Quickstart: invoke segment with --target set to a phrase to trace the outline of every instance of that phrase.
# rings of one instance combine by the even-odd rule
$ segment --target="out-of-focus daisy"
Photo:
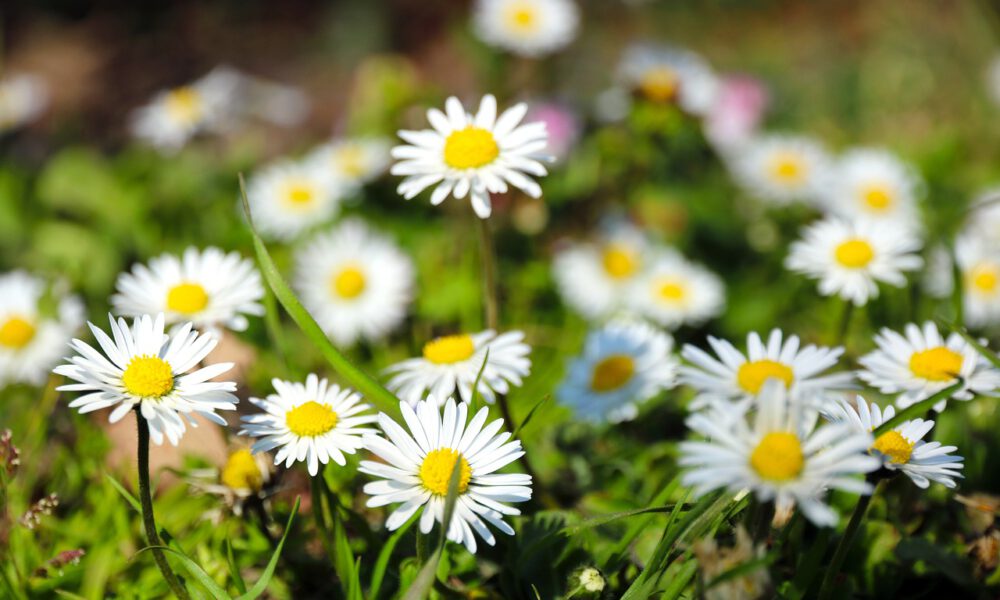
[[[569,364],[567,375],[556,392],[560,402],[572,408],[578,417],[595,422],[607,421],[615,423],[634,419],[638,413],[638,406],[662,391],[673,387],[677,377],[678,360],[672,355],[673,341],[670,336],[642,323],[614,322],[588,334],[582,353]]]
[[[386,372],[392,376],[387,386],[404,401],[412,405],[423,399],[426,392],[431,400],[441,401],[457,392],[464,402],[471,402],[473,384],[482,370],[477,390],[485,402],[494,403],[497,394],[507,394],[511,386],[519,387],[530,370],[530,347],[523,342],[524,334],[517,330],[497,335],[492,329],[478,333],[453,335],[436,338],[424,344],[421,357],[407,359],[388,368]]]
[[[338,212],[343,191],[342,185],[316,166],[315,162],[302,162],[282,161],[264,168],[252,175],[247,184],[247,197],[254,219],[254,224],[264,238],[288,241],[306,230],[333,218]]]
[[[922,327],[912,323],[905,326],[904,335],[884,327],[874,339],[878,349],[862,357],[859,361],[864,368],[857,373],[860,379],[887,394],[899,394],[896,401],[897,407],[904,408],[929,397],[955,383],[957,375],[962,377],[963,385],[951,398],[970,401],[975,395],[997,396],[1000,388],[1000,371],[995,368],[958,334],[953,332],[944,339],[933,322],[927,321]],[[939,412],[944,409],[947,401],[942,401],[933,408]]]
[[[351,187],[368,183],[385,172],[390,162],[390,141],[379,137],[359,137],[334,140],[313,150],[305,160],[314,166],[318,171],[323,172],[337,183]]]
[[[1000,245],[997,240],[978,236],[964,235],[958,238],[955,247],[955,257],[962,278],[963,294],[963,316],[966,323],[974,328],[1000,323]]]
[[[190,472],[189,482],[194,488],[217,496],[222,499],[227,509],[237,516],[243,515],[246,502],[254,500],[262,501],[274,491],[271,485],[272,477],[272,468],[269,455],[263,453],[253,454],[249,448],[239,447],[230,451],[222,468],[197,469]],[[217,523],[224,516],[222,511],[211,511],[208,515]]]
[[[346,465],[345,454],[353,454],[362,447],[362,436],[375,431],[364,426],[376,422],[375,414],[367,413],[371,406],[362,402],[360,394],[349,389],[343,389],[310,373],[304,384],[273,379],[272,384],[276,392],[263,399],[251,397],[249,401],[265,412],[242,417],[243,427],[239,434],[262,438],[253,444],[253,453],[264,452],[278,448],[274,458],[274,465],[282,463],[288,468],[296,461],[306,462],[310,475],[317,476],[320,464],[326,465],[330,460],[341,466]]]
[[[803,233],[802,239],[793,243],[785,263],[787,268],[804,274],[819,281],[819,292],[824,296],[835,295],[860,307],[879,295],[878,281],[900,287],[906,286],[906,278],[903,272],[919,269],[924,262],[916,253],[921,247],[921,240],[912,234],[912,230],[894,221],[877,222],[869,220],[847,221],[836,218],[829,218],[808,226]]]
[[[687,260],[677,252],[670,250],[660,250],[651,259],[649,268],[638,280],[635,286],[627,296],[626,302],[638,313],[664,327],[674,329],[684,324],[699,324],[719,314],[723,309],[725,302],[724,286],[720,278],[708,270]]]
[[[418,402],[415,408],[404,402],[399,404],[408,432],[384,413],[378,414],[378,422],[386,437],[370,434],[364,436],[365,447],[385,462],[362,461],[359,470],[380,479],[364,486],[364,492],[371,496],[366,506],[375,507],[401,503],[388,517],[385,527],[391,531],[406,523],[417,511],[422,509],[419,526],[424,535],[431,531],[435,522],[443,523],[445,501],[454,468],[460,469],[454,514],[446,538],[464,545],[473,554],[478,545],[473,532],[489,545],[495,545],[495,538],[487,524],[508,535],[515,532],[503,519],[503,515],[517,515],[521,512],[506,503],[528,501],[531,497],[531,475],[516,473],[500,474],[495,472],[524,455],[519,441],[509,441],[511,433],[498,433],[504,420],[498,419],[487,425],[488,409],[484,406],[469,422],[467,404],[448,399],[441,410],[439,399]]]
[[[10,383],[23,383],[38,385],[44,383],[50,371],[63,356],[66,345],[83,322],[83,305],[76,296],[65,295],[53,303],[53,314],[48,314],[41,305],[46,292],[45,283],[21,270],[0,275],[0,388]]]
[[[1000,187],[991,187],[980,192],[971,200],[961,234],[962,237],[976,238],[994,247],[1000,247]]]
[[[720,547],[716,539],[710,535],[694,543],[692,549],[697,560],[704,581],[713,581],[720,576],[744,565],[756,563],[757,567],[741,573],[737,576],[725,579],[705,590],[705,600],[755,600],[764,597],[770,588],[770,576],[764,561],[767,551],[766,543],[755,545],[749,534],[742,525],[737,525],[734,531],[734,545],[730,547]]]
[[[769,93],[763,82],[749,75],[729,75],[720,80],[717,96],[704,125],[706,137],[720,151],[728,153],[736,150],[753,137],[764,115],[769,103]]]
[[[524,56],[535,57],[557,51],[571,42],[575,36],[579,21],[579,10],[573,0],[477,0],[474,8],[473,19],[474,29],[479,38],[487,44]]]
[[[939,441],[925,442],[921,440],[933,427],[935,422],[918,418],[907,421],[877,437],[869,451],[873,455],[881,459],[884,468],[905,473],[918,487],[927,488],[932,480],[951,488],[956,487],[955,478],[962,478],[963,457],[950,454],[958,448],[954,446],[943,446]],[[872,433],[877,428],[895,416],[895,409],[890,405],[883,410],[875,403],[868,404],[864,398],[858,396],[854,405],[840,398],[830,416],[834,419],[847,422],[857,431]]]
[[[428,187],[435,186],[430,202],[437,206],[449,196],[461,199],[468,195],[475,213],[483,220],[491,215],[490,193],[507,193],[509,184],[536,198],[541,196],[541,188],[529,175],[539,177],[548,174],[542,163],[551,159],[545,153],[547,138],[544,122],[520,124],[527,110],[527,105],[521,102],[497,116],[497,104],[494,95],[485,95],[475,116],[468,113],[456,97],[447,98],[444,112],[434,108],[428,110],[427,117],[433,128],[419,131],[400,130],[399,135],[407,144],[392,148],[392,156],[399,161],[391,169],[391,174],[405,176],[397,191],[408,201]]]
[[[679,464],[686,467],[682,481],[684,485],[693,486],[697,496],[722,487],[734,492],[750,488],[760,501],[774,501],[776,513],[786,513],[796,505],[808,519],[820,526],[834,526],[838,519],[837,513],[823,502],[823,497],[830,488],[858,494],[870,494],[873,487],[857,476],[877,469],[882,461],[865,453],[874,441],[870,432],[856,431],[845,423],[828,423],[815,428],[816,418],[803,410],[804,404],[791,396],[780,379],[772,379],[765,383],[755,401],[755,409],[749,419],[736,408],[717,405],[708,411],[692,415],[686,422],[691,430],[706,437],[706,441],[689,441],[681,443]]]
[[[829,160],[821,145],[813,139],[802,136],[772,134],[761,136],[746,143],[737,154],[732,155],[728,163],[737,182],[753,196],[776,205],[784,205],[797,201],[814,201],[828,176]]]
[[[146,422],[152,439],[159,446],[166,437],[175,447],[186,430],[185,419],[196,428],[195,413],[222,426],[227,425],[226,420],[214,411],[235,409],[238,399],[234,394],[236,383],[213,379],[233,368],[233,363],[217,363],[191,371],[204,360],[217,344],[217,336],[192,331],[192,323],[185,323],[171,335],[164,334],[165,319],[162,313],[155,317],[144,315],[136,318],[130,329],[124,319],[116,320],[109,316],[112,336],[92,324],[88,323],[104,355],[85,342],[74,338],[70,345],[79,354],[69,358],[69,363],[55,367],[55,372],[77,382],[58,387],[60,391],[87,391],[68,405],[84,413],[115,406],[108,419],[114,424],[136,406]]]
[[[7,75],[0,82],[0,132],[6,131],[27,125],[39,117],[47,108],[49,101],[49,94],[48,87],[44,80],[36,76],[28,74]]]
[[[264,310],[260,302],[264,292],[260,276],[252,261],[244,258],[237,252],[226,253],[213,246],[202,251],[189,246],[181,257],[169,254],[164,254],[150,260],[148,265],[136,264],[130,272],[119,275],[116,285],[117,293],[112,297],[115,313],[127,316],[164,313],[168,323],[191,321],[198,328],[226,327],[236,331],[245,330],[248,324],[246,315],[261,316]]]
[[[318,235],[296,253],[294,284],[305,306],[328,335],[339,344],[350,345],[363,338],[370,341],[381,339],[402,323],[413,295],[414,271],[412,260],[388,238],[369,229],[362,220],[346,220],[331,231]]]
[[[828,179],[822,187],[819,199],[822,206],[834,214],[853,220],[863,219],[913,228],[918,224],[917,202],[921,189],[921,180],[913,169],[893,154],[885,150],[870,148],[859,148],[848,151],[835,161],[828,173]]]
[[[130,125],[133,135],[163,152],[175,152],[185,145],[192,137],[200,133],[220,126],[229,118],[231,108],[234,104],[238,82],[236,78],[224,73],[214,72],[191,84],[156,93],[150,102],[132,113]]]
[[[625,86],[650,102],[675,104],[686,112],[698,116],[705,116],[714,104],[718,90],[718,81],[708,64],[700,55],[688,50],[666,45],[638,44],[627,48],[618,67],[619,78]]]
[[[778,379],[789,389],[807,399],[820,397],[829,392],[848,389],[852,386],[853,376],[849,372],[821,374],[836,365],[844,350],[840,347],[830,348],[811,345],[800,347],[800,339],[794,335],[784,339],[780,329],[773,329],[769,335],[766,344],[756,332],[749,333],[747,340],[747,355],[742,354],[728,341],[708,336],[708,342],[718,359],[693,345],[684,345],[681,356],[691,364],[680,367],[681,381],[699,392],[695,406],[717,400],[747,401],[758,394],[768,379]]]

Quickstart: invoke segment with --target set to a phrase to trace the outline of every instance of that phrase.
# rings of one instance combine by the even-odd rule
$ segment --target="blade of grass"
[[[392,534],[386,541],[379,553],[375,565],[371,578],[369,589],[369,597],[377,599],[389,561],[395,548],[399,541],[414,523],[418,520],[419,516],[415,513],[409,520]]]
[[[892,418],[885,422],[873,431],[873,436],[877,438],[880,435],[891,430],[906,421],[923,416],[936,404],[941,401],[950,398],[953,394],[961,389],[964,384],[964,380],[960,377],[956,377],[957,381],[953,384],[926,399],[916,403],[900,411]]]
[[[620,564],[628,548],[639,535],[652,522],[653,516],[643,518],[632,521],[625,533],[617,542],[608,554],[603,566],[607,571],[613,565]],[[650,502],[649,506],[661,506],[673,495],[680,484],[680,475],[676,475]],[[672,522],[686,505],[683,501],[675,504],[668,521]]]
[[[475,379],[474,380],[471,392],[470,401],[472,411],[475,411],[479,409],[481,400],[481,395],[479,391],[479,387],[484,371],[488,364],[490,349],[487,347],[482,363]]]
[[[291,530],[294,519],[299,509],[300,502],[300,498],[296,498],[295,503],[286,524],[285,530],[268,564],[258,580],[252,588],[245,594],[239,597],[238,600],[253,600],[260,596],[266,589],[274,574],[284,544]]]
[[[141,506],[138,499],[127,490],[124,486],[108,473],[105,473],[105,477],[118,492],[132,507],[136,512],[141,514]]]
[[[515,430],[512,437],[515,439],[519,439],[519,435],[521,431],[532,419],[538,409],[551,399],[551,394],[547,394],[531,408],[529,412]]]
[[[226,599],[233,600],[231,596],[221,587],[192,559],[182,552],[171,547],[163,545],[157,545],[155,546],[148,546],[141,549],[136,553],[136,557],[143,552],[157,550],[174,555],[192,578],[202,585],[216,599]]]
[[[239,593],[244,594],[248,591],[234,557],[230,540],[227,538],[225,542],[225,546],[227,562],[230,574]]]
[[[436,578],[436,573],[443,551],[452,520],[455,506],[458,496],[458,489],[462,470],[457,465],[453,465],[448,487],[443,514],[441,533],[435,550],[421,568],[405,596],[402,600],[424,600],[432,589]]]

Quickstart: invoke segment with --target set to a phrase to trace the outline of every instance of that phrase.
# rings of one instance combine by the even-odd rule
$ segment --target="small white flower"
[[[749,140],[740,151],[732,156],[728,164],[735,179],[751,195],[775,205],[786,205],[796,201],[815,201],[828,176],[829,160],[821,145],[810,137],[772,134]]]
[[[337,139],[315,148],[303,161],[310,164],[319,171],[332,179],[334,185],[345,185],[350,188],[368,183],[384,173],[390,164],[390,141],[379,136]]]
[[[698,116],[705,116],[714,106],[718,92],[718,80],[708,64],[700,55],[688,50],[666,45],[636,44],[626,50],[618,67],[618,76],[624,85],[649,101],[657,103],[674,103],[686,112]]]
[[[474,8],[473,19],[474,30],[480,39],[488,44],[523,56],[536,57],[560,50],[571,42],[576,34],[579,22],[579,10],[573,0],[477,0]]]
[[[214,71],[194,83],[157,93],[148,104],[133,112],[130,119],[130,125],[133,136],[151,145],[163,153],[175,153],[197,134],[220,127],[229,119],[235,102],[238,80],[225,72]]]
[[[511,386],[519,387],[530,371],[529,346],[523,342],[524,334],[517,330],[497,335],[492,329],[474,334],[461,334],[435,338],[424,345],[421,357],[407,359],[388,368],[386,372],[392,376],[387,386],[404,401],[412,405],[423,399],[426,392],[431,401],[445,399],[457,391],[463,402],[471,402],[473,385],[482,370],[477,390],[486,403],[493,403],[497,394],[507,394]]]
[[[480,218],[488,218],[491,213],[490,193],[507,193],[509,183],[535,199],[541,196],[541,187],[527,175],[543,176],[548,173],[542,163],[552,159],[544,153],[548,136],[543,122],[520,124],[527,111],[527,104],[520,103],[497,116],[497,104],[493,94],[482,97],[477,115],[468,114],[458,98],[451,97],[445,102],[446,112],[431,108],[426,115],[433,128],[419,131],[400,130],[399,135],[407,144],[392,148],[392,156],[399,160],[391,169],[391,174],[405,176],[397,191],[408,201],[428,187],[436,186],[430,198],[433,205],[438,205],[449,196],[461,199],[469,195],[473,209]]]
[[[478,546],[474,533],[492,547],[496,539],[487,524],[508,535],[514,535],[514,529],[502,519],[504,515],[517,515],[521,512],[506,503],[528,501],[531,497],[531,475],[516,473],[500,474],[495,472],[524,455],[519,441],[509,441],[511,433],[498,433],[504,420],[498,419],[487,425],[488,409],[484,406],[469,422],[466,403],[456,404],[452,398],[443,403],[443,415],[439,399],[417,402],[415,408],[402,401],[400,407],[408,432],[384,413],[378,414],[378,422],[387,439],[371,434],[364,435],[365,447],[385,462],[362,461],[359,470],[380,479],[364,486],[364,492],[371,496],[366,506],[373,507],[402,503],[386,520],[386,529],[396,530],[422,508],[419,527],[424,534],[430,533],[435,522],[443,523],[446,496],[454,468],[460,469],[454,514],[446,535],[448,540],[463,544],[474,554]]]
[[[243,427],[239,434],[261,438],[251,447],[254,453],[270,451],[278,447],[274,460],[275,466],[283,462],[287,468],[297,461],[306,462],[310,475],[317,476],[320,464],[326,465],[330,460],[341,466],[346,466],[345,454],[354,454],[363,447],[362,436],[376,431],[363,426],[376,422],[375,414],[365,414],[371,407],[361,401],[361,395],[351,390],[342,388],[310,373],[304,384],[273,379],[272,384],[276,392],[263,399],[251,397],[249,401],[265,412],[242,417]]]
[[[252,261],[244,258],[237,252],[225,253],[214,246],[201,251],[189,246],[181,257],[165,253],[150,260],[148,265],[136,264],[130,273],[120,273],[116,285],[117,293],[112,297],[115,313],[126,316],[164,313],[168,324],[190,321],[198,328],[226,327],[235,331],[246,330],[248,323],[246,315],[261,316],[264,310],[260,302],[264,292],[260,276]]]
[[[338,344],[351,345],[362,339],[373,341],[382,339],[403,322],[413,296],[414,270],[412,260],[390,239],[373,231],[361,220],[349,218],[330,231],[318,235],[296,253],[294,283],[304,305],[327,334]]]
[[[136,318],[130,329],[124,319],[115,319],[109,315],[112,337],[92,324],[88,323],[104,355],[88,344],[76,338],[69,345],[79,354],[69,358],[69,362],[55,368],[54,372],[77,382],[58,387],[60,391],[87,391],[68,405],[84,413],[115,406],[108,419],[112,423],[117,422],[136,406],[147,423],[151,438],[158,445],[163,443],[164,437],[176,446],[186,429],[184,418],[194,427],[198,425],[192,415],[197,414],[220,425],[226,425],[226,420],[217,414],[215,410],[235,410],[238,399],[233,393],[236,389],[236,383],[212,379],[232,369],[233,363],[217,363],[192,371],[214,349],[218,340],[216,336],[192,331],[192,323],[184,323],[171,336],[164,333],[165,319],[162,313],[155,317],[144,315]]]
[[[828,179],[822,187],[819,198],[821,206],[832,213],[851,220],[863,219],[914,229],[919,223],[917,201],[922,191],[922,182],[915,170],[888,151],[872,148],[857,148],[847,152],[836,161],[828,173]]]
[[[591,567],[587,567],[580,572],[579,577],[579,584],[585,591],[593,593],[602,592],[606,585],[605,580],[598,569]]]
[[[0,132],[6,131],[27,125],[39,117],[47,109],[49,102],[49,91],[47,83],[39,77],[28,74],[18,74],[7,76],[0,80]]]
[[[614,322],[588,334],[582,354],[571,361],[565,378],[556,393],[560,402],[572,408],[578,417],[595,422],[607,421],[614,423],[635,419],[638,413],[638,406],[661,392],[674,386],[679,362],[672,354],[673,341],[670,336],[642,323]]]
[[[1000,244],[994,239],[963,234],[956,242],[955,251],[957,264],[961,273],[963,290],[963,318],[970,327],[981,327],[1000,323]]]
[[[634,287],[626,296],[626,301],[636,313],[668,329],[675,329],[683,325],[697,325],[721,313],[725,304],[725,292],[722,280],[709,270],[688,261],[676,251],[665,249],[654,253],[648,262],[650,266],[636,282]]]
[[[312,162],[295,162],[286,160],[270,165],[251,175],[247,184],[247,198],[256,228],[264,238],[285,241],[291,240],[305,231],[332,219],[339,211],[343,192],[342,183],[334,179]]]

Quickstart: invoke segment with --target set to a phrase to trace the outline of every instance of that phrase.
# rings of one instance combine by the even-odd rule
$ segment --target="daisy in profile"
[[[415,273],[412,261],[392,240],[373,231],[361,220],[349,218],[328,232],[318,235],[295,253],[295,272],[293,283],[304,304],[328,336],[341,345],[351,345],[362,339],[370,341],[382,339],[403,322],[413,295]]]
[[[744,409],[717,405],[708,411],[692,415],[686,422],[691,430],[705,437],[705,441],[688,441],[681,443],[679,464],[686,468],[682,478],[683,485],[693,486],[695,495],[700,496],[717,489],[727,489],[734,492],[749,488],[761,502],[774,501],[776,514],[789,513],[795,506],[814,524],[825,527],[837,525],[838,514],[822,500],[829,488],[856,494],[870,494],[873,488],[859,476],[879,468],[881,461],[867,453],[874,441],[871,432],[857,431],[844,422],[827,423],[815,428],[816,419],[807,415],[803,404],[791,396],[780,379],[770,378],[754,401],[754,410],[748,413]]]
[[[560,402],[572,408],[578,417],[590,421],[615,423],[635,419],[640,404],[675,385],[678,365],[677,359],[672,355],[673,341],[670,336],[642,323],[614,322],[588,334],[581,354],[570,362],[566,377],[555,394]]]
[[[832,213],[851,220],[863,219],[907,227],[913,230],[919,223],[917,203],[922,187],[922,182],[914,169],[888,151],[871,148],[858,148],[849,151],[836,160],[828,174],[829,180],[822,187],[819,197],[821,206]]]
[[[303,160],[315,167],[319,172],[324,172],[337,183],[352,188],[368,183],[384,173],[390,164],[390,141],[380,137],[360,137],[334,140],[315,149]]]
[[[498,433],[503,426],[503,419],[498,419],[487,425],[488,410],[485,406],[468,421],[468,404],[432,399],[419,402],[414,408],[402,401],[400,406],[406,429],[382,412],[378,416],[378,423],[386,437],[370,434],[364,436],[365,448],[385,462],[362,461],[359,470],[379,479],[364,486],[364,492],[370,496],[366,506],[373,507],[402,504],[387,517],[386,528],[391,531],[397,529],[420,509],[419,527],[423,534],[430,533],[435,522],[443,523],[445,501],[454,468],[460,469],[454,513],[446,538],[463,545],[474,554],[477,548],[476,535],[492,547],[496,539],[488,525],[508,535],[514,535],[514,529],[502,519],[506,515],[517,515],[521,512],[507,503],[528,501],[531,497],[531,478],[528,474],[495,472],[524,455],[519,441],[509,441],[511,433]]]
[[[835,295],[860,307],[879,294],[878,283],[882,282],[898,287],[906,286],[904,271],[915,271],[923,265],[923,260],[916,254],[922,246],[920,239],[912,234],[912,230],[894,221],[883,221],[860,220],[852,222],[834,218],[829,218],[807,226],[801,239],[793,243],[785,263],[787,268],[819,280],[819,293],[825,296]]]
[[[360,394],[349,389],[343,389],[310,373],[304,384],[273,379],[272,384],[276,392],[263,399],[251,397],[249,401],[265,412],[242,417],[243,425],[240,434],[258,438],[251,450],[256,453],[278,449],[274,458],[275,466],[283,462],[287,468],[297,461],[306,463],[311,476],[318,475],[320,464],[326,465],[331,460],[342,467],[346,465],[345,454],[353,454],[362,447],[362,436],[375,431],[364,426],[375,422],[375,415],[368,412],[371,407],[362,402]]]
[[[683,325],[697,325],[721,313],[725,304],[724,285],[719,277],[705,268],[688,261],[676,251],[664,249],[655,253],[646,272],[640,277],[627,297],[627,302],[638,314],[668,329],[675,329]]]
[[[557,51],[569,44],[575,37],[579,22],[579,10],[573,0],[477,0],[474,8],[473,19],[474,31],[483,42],[521,56],[536,57]]]
[[[159,92],[147,104],[132,113],[130,123],[132,135],[164,153],[173,153],[179,150],[195,135],[220,127],[229,119],[231,108],[236,101],[238,82],[235,78],[224,73],[214,72],[191,84]]]
[[[225,462],[221,468],[196,469],[188,472],[188,482],[193,488],[218,497],[222,500],[225,508],[237,516],[243,515],[248,504],[252,502],[263,502],[277,490],[272,474],[272,467],[269,455],[263,453],[253,454],[248,447],[236,447],[229,452]],[[216,509],[208,511],[205,516],[215,523],[219,523],[225,515],[224,511]]]
[[[43,281],[22,271],[14,271],[0,275],[0,388],[12,383],[39,385],[45,382],[51,370],[63,357],[65,347],[84,320],[84,308],[79,299],[74,296],[66,295],[57,299],[53,314],[48,314],[40,304],[46,294],[46,287]]]
[[[247,198],[254,219],[254,223],[261,236],[269,239],[289,241],[305,231],[331,219],[338,213],[343,192],[342,184],[330,177],[326,171],[318,168],[314,162],[280,161],[252,174],[247,183]]]
[[[160,446],[166,437],[175,447],[186,430],[185,419],[193,427],[197,426],[195,414],[223,426],[228,423],[216,410],[235,410],[238,399],[233,393],[237,388],[234,382],[213,380],[233,367],[233,363],[217,363],[195,369],[215,347],[218,340],[216,336],[192,331],[192,323],[184,323],[171,336],[165,333],[165,317],[159,313],[155,318],[149,315],[138,316],[130,329],[124,319],[109,317],[112,336],[92,324],[88,324],[104,354],[81,340],[75,339],[69,344],[78,354],[68,359],[68,363],[55,367],[54,372],[77,382],[60,386],[59,391],[88,392],[69,403],[70,408],[79,408],[80,414],[115,406],[109,417],[111,424],[118,421],[135,407],[145,420],[152,440]]]
[[[802,136],[771,134],[749,140],[739,153],[732,156],[729,165],[734,178],[748,193],[766,202],[777,205],[785,205],[798,201],[814,202],[828,177],[829,160],[822,146],[813,139]]]
[[[688,50],[666,45],[636,44],[626,50],[618,67],[618,75],[623,84],[640,97],[650,102],[661,104],[674,104],[687,113],[697,116],[707,115],[715,103],[718,92],[718,81],[707,62],[700,55]]]
[[[1000,323],[1000,246],[995,239],[969,235],[963,235],[958,238],[955,247],[955,259],[961,272],[963,291],[963,315],[965,323],[971,327],[981,327]]]
[[[386,373],[391,376],[388,386],[402,400],[414,406],[427,393],[431,402],[452,396],[457,391],[463,402],[471,402],[474,383],[482,370],[477,389],[484,401],[493,404],[497,394],[507,394],[512,386],[519,387],[530,371],[530,347],[523,342],[524,334],[518,330],[498,334],[490,329],[474,334],[460,334],[435,338],[424,345],[421,356],[405,360],[386,369]]]
[[[895,404],[901,409],[928,398],[956,382],[956,376],[961,376],[964,385],[950,397],[960,400],[970,400],[976,395],[997,396],[1000,388],[1000,371],[993,367],[957,333],[952,333],[946,338],[942,337],[934,323],[929,321],[921,326],[912,323],[905,326],[903,334],[884,328],[874,338],[878,349],[858,359],[864,369],[858,372],[858,378],[886,394],[899,394]],[[944,409],[947,401],[943,400],[933,408],[939,412]]]
[[[474,116],[468,113],[457,98],[451,96],[445,103],[445,112],[432,108],[426,113],[432,128],[419,131],[401,130],[398,135],[408,144],[393,147],[391,155],[399,161],[391,167],[391,174],[405,176],[397,191],[408,201],[428,187],[435,186],[430,201],[436,206],[450,196],[460,200],[469,195],[474,212],[483,220],[491,215],[490,193],[507,193],[509,183],[535,199],[541,196],[541,188],[529,175],[539,177],[548,174],[542,163],[552,160],[545,152],[548,136],[543,122],[520,124],[527,111],[527,105],[521,102],[497,116],[497,103],[493,94],[482,97],[478,112]]]
[[[47,83],[42,79],[34,75],[26,74],[11,74],[0,79],[0,133],[27,125],[39,118],[49,105],[49,91]]]
[[[950,488],[956,487],[955,479],[962,477],[963,458],[950,454],[958,449],[954,446],[943,446],[939,441],[925,442],[921,440],[933,427],[935,422],[918,418],[904,422],[895,428],[878,436],[869,450],[870,454],[881,459],[883,468],[904,473],[918,487],[926,489],[932,480]],[[863,397],[858,396],[854,405],[840,398],[830,415],[832,419],[846,422],[856,431],[871,433],[882,424],[895,416],[895,409],[889,405],[884,411],[875,403],[868,404]]]
[[[765,344],[757,332],[749,333],[747,340],[747,354],[740,353],[730,342],[709,336],[708,343],[718,358],[692,345],[685,345],[681,354],[690,364],[680,367],[680,381],[699,392],[694,407],[716,400],[742,401],[743,405],[759,393],[768,379],[778,379],[788,389],[807,399],[820,398],[830,392],[852,388],[853,375],[848,372],[822,374],[835,366],[844,351],[842,347],[831,348],[809,345],[802,348],[799,338],[793,335],[785,339],[780,329],[774,329],[770,333]]]
[[[224,327],[236,331],[246,330],[248,323],[246,315],[261,316],[264,310],[260,302],[264,292],[260,276],[252,261],[244,258],[237,252],[226,253],[212,246],[201,251],[189,246],[181,257],[165,253],[150,260],[148,265],[136,264],[130,272],[120,274],[116,283],[117,293],[111,298],[116,314],[129,316],[164,313],[167,324],[191,321],[198,329]]]

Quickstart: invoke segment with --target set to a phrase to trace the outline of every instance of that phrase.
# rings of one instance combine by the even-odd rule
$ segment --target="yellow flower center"
[[[461,334],[436,338],[425,344],[422,352],[425,359],[434,364],[454,364],[468,359],[475,353],[475,345],[471,337],[466,334]]]
[[[172,287],[168,292],[167,297],[167,308],[172,311],[187,314],[194,314],[204,309],[208,305],[209,297],[203,286],[196,283],[182,283]]]
[[[17,316],[12,316],[0,325],[0,346],[3,346],[14,349],[21,349],[28,345],[34,337],[36,332],[36,328],[31,322],[24,318]]]
[[[643,96],[652,101],[664,103],[672,101],[676,98],[679,88],[680,81],[675,71],[667,67],[659,67],[647,70],[642,77],[639,85],[639,89]]]
[[[891,191],[881,186],[872,186],[864,191],[862,195],[863,200],[866,206],[874,212],[884,212],[891,208],[894,202],[894,199]]]
[[[471,480],[472,472],[467,460],[458,451],[448,448],[441,448],[429,452],[422,462],[419,471],[419,477],[425,489],[438,496],[446,496],[452,474],[456,464],[460,465],[460,477],[457,490],[458,494],[465,493]]]
[[[904,464],[908,462],[911,456],[915,443],[911,443],[898,432],[893,430],[880,435],[875,441],[872,448],[877,451],[888,457],[892,463],[899,464]]]
[[[331,280],[331,286],[333,291],[336,296],[344,299],[353,299],[360,295],[366,288],[366,279],[364,273],[356,267],[352,266],[348,266],[339,271]]]
[[[640,265],[638,256],[628,248],[618,244],[609,244],[604,250],[602,258],[603,267],[608,275],[615,279],[625,279],[633,275],[638,270]]]
[[[658,291],[660,298],[668,303],[678,304],[684,301],[687,296],[687,287],[681,282],[673,280],[663,280],[658,287]]]
[[[316,197],[316,192],[313,186],[301,182],[288,184],[285,189],[285,200],[288,205],[295,208],[305,208],[312,204]]]
[[[800,184],[804,181],[806,173],[806,168],[799,156],[789,153],[780,153],[771,160],[770,171],[773,178],[780,183],[790,185],[796,185]]]
[[[335,428],[339,419],[337,413],[327,404],[321,404],[314,401],[308,401],[294,408],[286,413],[286,425],[291,432],[299,437],[314,437],[325,434]]]
[[[131,359],[122,376],[122,382],[125,388],[131,395],[142,398],[160,398],[170,393],[174,388],[175,383],[171,366],[158,356],[148,355],[138,355]]]
[[[786,432],[773,432],[765,435],[757,445],[751,455],[750,460],[751,467],[763,479],[776,482],[782,482],[794,479],[801,473],[804,465],[804,457],[801,444],[798,437],[794,433]]]
[[[916,352],[911,356],[909,363],[910,370],[916,377],[931,381],[943,382],[953,380],[961,370],[963,362],[962,355],[946,347],[940,346],[922,351]]]
[[[537,23],[537,14],[530,3],[519,3],[511,6],[507,13],[507,19],[509,26],[515,29],[525,31],[535,30]]]
[[[771,378],[776,378],[784,382],[786,387],[790,387],[794,379],[794,373],[790,367],[780,362],[764,359],[756,361],[750,361],[741,365],[737,373],[737,381],[740,387],[748,393],[755,394],[759,392],[765,382]]]
[[[874,251],[870,243],[861,239],[851,239],[838,245],[835,250],[835,258],[840,265],[847,268],[857,269],[862,268],[869,264],[874,259]]]
[[[220,479],[223,484],[233,490],[247,490],[255,492],[260,490],[263,485],[263,475],[251,451],[246,449],[240,449],[230,454],[221,472]]]
[[[997,291],[998,284],[1000,284],[1000,271],[994,265],[988,264],[981,264],[974,268],[968,277],[969,282],[974,291],[987,295],[992,294]]]
[[[591,388],[597,392],[607,392],[622,388],[632,377],[635,370],[635,364],[632,357],[625,355],[611,355],[602,360],[594,366],[591,382]]]
[[[364,175],[366,171],[365,151],[358,145],[342,146],[335,155],[335,162],[341,171],[352,177],[360,177]]]
[[[476,127],[470,126],[462,130],[455,131],[449,135],[445,142],[444,153],[444,160],[447,165],[456,169],[469,169],[481,167],[491,163],[499,156],[499,147],[491,131]]]
[[[191,87],[180,87],[168,92],[165,101],[166,110],[172,119],[178,122],[186,124],[193,124],[201,119],[203,112],[203,104],[202,99],[198,91]]]

